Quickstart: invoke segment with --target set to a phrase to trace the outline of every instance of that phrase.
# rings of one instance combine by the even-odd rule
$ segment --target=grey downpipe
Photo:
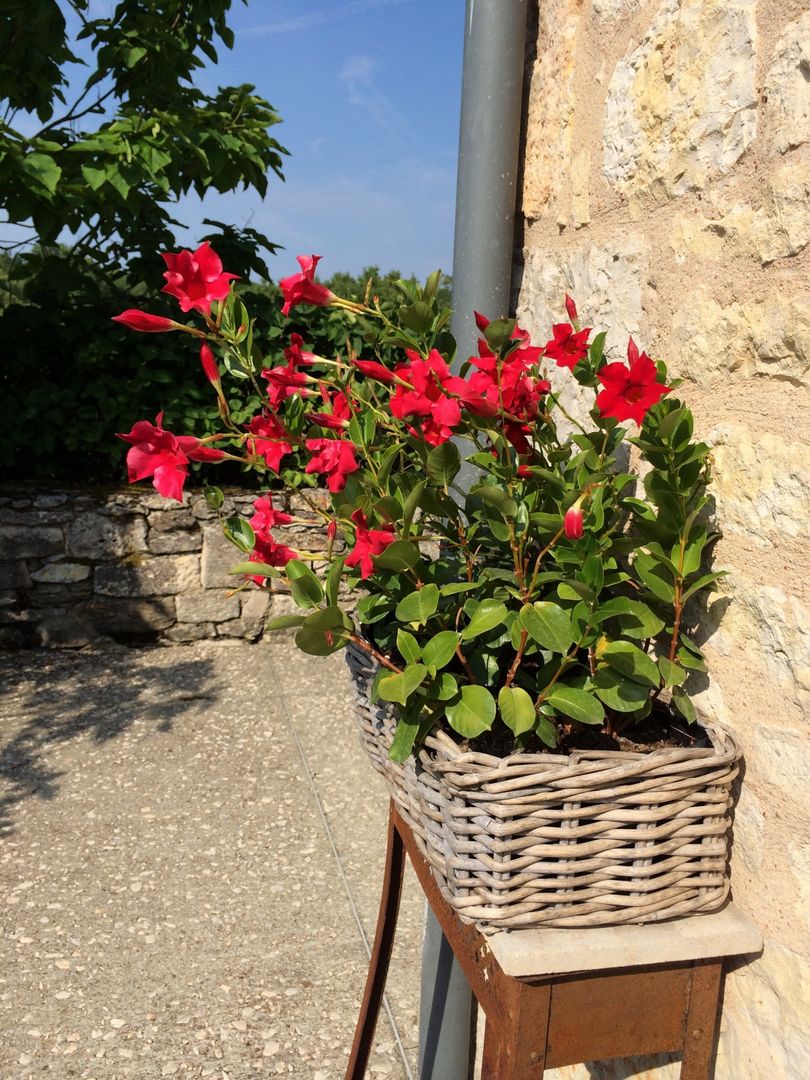
[[[515,211],[524,78],[524,56],[528,0],[467,0],[466,8],[453,267],[453,319],[450,327],[457,343],[456,367],[476,352],[478,333],[472,312],[478,311],[492,319],[509,314],[513,255]],[[476,1005],[465,977],[428,906],[423,949],[420,1015],[419,1080],[468,1080],[472,1075]],[[458,479],[463,487],[471,478],[463,469]]]

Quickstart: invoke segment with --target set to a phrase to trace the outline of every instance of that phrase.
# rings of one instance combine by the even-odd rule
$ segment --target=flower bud
[[[112,318],[112,321],[118,322],[130,329],[142,332],[160,333],[187,328],[173,320],[136,309],[128,309]]]
[[[335,539],[337,532],[337,521],[333,518],[329,523],[327,527],[326,532],[327,540],[331,543]]]
[[[583,535],[583,514],[578,502],[565,512],[563,525],[566,538],[570,540],[579,540]]]
[[[578,315],[576,305],[573,299],[567,294],[565,296],[565,305],[568,316],[572,323],[578,323]]]
[[[218,366],[212,349],[205,343],[202,343],[200,351],[200,358],[203,369],[207,379],[213,386],[218,387],[221,381]]]

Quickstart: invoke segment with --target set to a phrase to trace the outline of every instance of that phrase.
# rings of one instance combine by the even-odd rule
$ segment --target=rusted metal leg
[[[504,992],[503,1012],[487,1020],[484,1039],[481,1080],[539,1080],[544,1075],[551,996],[551,984],[533,986],[511,979]]]
[[[405,858],[403,842],[395,825],[393,800],[389,807],[387,845],[384,878],[374,942],[363,1000],[357,1024],[351,1053],[344,1080],[363,1080],[366,1070],[372,1042],[384,991],[399,912]]]
[[[681,1080],[711,1080],[713,1073],[713,1055],[722,972],[722,960],[695,961],[693,968],[689,1001],[684,1032]]]

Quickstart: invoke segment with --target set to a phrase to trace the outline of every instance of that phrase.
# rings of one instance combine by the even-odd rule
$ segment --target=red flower
[[[317,264],[322,257],[314,255],[308,256],[298,255],[297,260],[301,268],[300,272],[281,280],[279,284],[283,294],[284,302],[282,309],[282,314],[287,315],[293,306],[303,303],[307,303],[319,306],[329,305],[335,295],[326,287],[313,281]]]
[[[327,475],[327,487],[333,493],[341,491],[345,486],[347,475],[355,471],[360,467],[354,456],[355,446],[349,440],[317,438],[306,440],[306,446],[314,455],[306,467],[305,473],[322,473]]]
[[[406,350],[411,363],[397,367],[395,374],[400,381],[390,400],[390,412],[401,420],[413,415],[421,418],[418,430],[409,428],[412,434],[420,436],[431,445],[438,445],[448,440],[461,418],[461,409],[459,403],[447,394],[457,380],[438,351],[434,349],[425,361],[414,350]]]
[[[290,345],[284,349],[284,355],[290,367],[308,366],[313,364],[317,359],[316,354],[302,350],[303,343],[303,339],[299,333],[292,333],[290,336]]]
[[[381,364],[375,361],[353,359],[352,363],[366,376],[389,385],[395,384],[397,378],[395,374]]]
[[[277,473],[283,457],[292,452],[293,447],[289,441],[289,435],[280,420],[271,414],[261,414],[252,418],[246,428],[255,438],[248,439],[251,455],[263,457],[268,467]]]
[[[631,336],[628,346],[628,367],[620,362],[608,363],[598,373],[598,378],[605,388],[597,395],[596,404],[602,417],[613,417],[618,421],[633,420],[641,427],[647,411],[671,389],[658,381],[658,372],[652,359],[644,352],[640,353]]]
[[[310,366],[314,361],[316,355],[302,351],[303,342],[300,335],[293,333],[290,339],[291,345],[284,349],[284,355],[288,362],[286,366],[263,369],[260,376],[268,381],[268,399],[271,406],[275,409],[287,398],[297,393],[303,396],[309,396],[311,392],[307,387],[308,383],[314,381],[309,375],[296,369],[300,366]]]
[[[182,489],[188,474],[189,461],[203,461],[214,462],[222,460],[225,455],[222,451],[202,445],[199,439],[191,436],[177,436],[162,427],[163,411],[157,415],[155,425],[145,420],[135,422],[129,434],[117,433],[118,437],[132,446],[127,455],[128,478],[130,483],[152,476],[154,486],[161,495],[182,502]]]
[[[395,532],[389,528],[379,530],[369,529],[367,520],[362,510],[358,509],[350,516],[355,525],[355,541],[354,546],[350,554],[346,559],[345,565],[351,567],[360,566],[360,576],[363,580],[368,577],[374,572],[373,557],[382,553],[396,538]]]
[[[196,310],[204,314],[209,313],[212,301],[224,299],[229,293],[230,281],[238,275],[223,272],[221,261],[206,241],[193,252],[185,248],[178,253],[161,254],[168,268],[163,275],[167,282],[162,291],[177,298],[182,311]]]
[[[572,540],[578,540],[582,538],[583,534],[583,513],[579,503],[576,503],[566,511],[563,522],[564,532],[567,539]]]
[[[306,419],[320,426],[335,430],[341,430],[349,425],[352,415],[347,395],[340,391],[330,398],[329,394],[325,387],[322,387],[322,395],[326,404],[331,406],[331,414],[319,413],[306,414]]]
[[[553,325],[553,339],[546,343],[544,350],[545,356],[555,359],[558,367],[566,367],[573,370],[578,362],[588,354],[587,339],[592,329],[588,328],[575,333],[573,326],[567,323]]]
[[[211,384],[217,388],[220,384],[221,380],[219,371],[215,356],[211,348],[206,343],[202,343],[200,351],[200,358],[202,367],[206,377]]]
[[[128,309],[111,319],[135,331],[153,333],[159,333],[188,328],[172,320],[136,309]]]
[[[253,501],[254,512],[249,522],[255,533],[255,546],[249,558],[249,562],[259,562],[274,566],[284,566],[290,559],[297,558],[298,553],[285,545],[277,543],[271,532],[271,526],[287,524],[293,520],[289,514],[276,510],[273,506],[270,493]],[[261,584],[267,579],[257,574],[252,580],[257,584]]]

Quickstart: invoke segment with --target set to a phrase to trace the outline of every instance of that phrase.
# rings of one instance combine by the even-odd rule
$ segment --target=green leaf
[[[28,174],[36,179],[49,193],[54,194],[62,174],[62,169],[50,155],[34,152],[25,155],[22,162],[23,168]]]
[[[239,517],[232,517],[225,520],[222,524],[223,532],[228,540],[245,553],[251,553],[255,546],[255,532],[247,521]]]
[[[719,571],[702,576],[689,586],[682,595],[683,603],[698,591],[728,575],[728,571]]]
[[[402,599],[397,606],[395,614],[398,621],[420,626],[425,624],[430,617],[434,615],[438,607],[439,599],[439,589],[435,584],[429,583],[421,589],[415,590]]]
[[[658,660],[658,666],[664,681],[665,686],[679,686],[685,681],[687,673],[681,666],[672,662],[667,657],[660,657]]]
[[[673,603],[675,594],[671,579],[663,567],[650,556],[640,552],[636,557],[633,564],[633,569],[643,583],[656,597],[669,603]]]
[[[446,487],[451,483],[459,471],[461,464],[460,454],[457,446],[452,441],[447,441],[436,446],[428,453],[426,467],[427,475],[433,483]]]
[[[419,481],[411,491],[405,500],[402,511],[403,515],[403,531],[407,537],[410,533],[410,529],[413,519],[426,485],[426,481]]]
[[[519,687],[504,687],[500,691],[498,697],[498,704],[503,721],[513,732],[516,737],[533,729],[537,721],[537,717],[533,700],[526,690]]]
[[[422,663],[410,664],[400,673],[393,673],[383,676],[380,680],[378,686],[379,696],[384,700],[405,705],[411,695],[421,684],[427,676],[427,669]]]
[[[326,656],[343,647],[354,629],[351,618],[340,609],[334,607],[321,609],[306,617],[295,637],[295,643],[301,651],[311,655]]]
[[[629,610],[619,616],[618,624],[623,634],[642,640],[654,637],[661,632],[665,625],[664,621],[647,605],[640,601],[628,600]]]
[[[677,651],[676,659],[683,667],[689,670],[696,670],[704,673],[708,670],[704,660],[692,653],[687,648],[682,648]]]
[[[410,541],[399,539],[390,544],[378,555],[373,557],[375,568],[382,569],[400,571],[413,568],[419,561],[421,556],[418,547]]]
[[[330,606],[336,606],[338,601],[340,583],[345,564],[345,556],[334,561],[330,567],[327,574],[325,584],[325,595]]]
[[[695,709],[691,700],[681,686],[675,686],[672,692],[672,702],[678,710],[690,724],[695,723],[697,719]]]
[[[532,639],[544,648],[564,655],[575,641],[570,615],[557,604],[547,601],[538,601],[533,604],[524,605],[520,612],[520,620]]]
[[[470,582],[461,581],[463,582],[454,582],[441,586],[440,591],[442,596],[449,596],[481,588],[485,583],[484,581]]]
[[[468,624],[462,632],[461,637],[463,641],[470,640],[485,633],[504,622],[507,612],[506,606],[500,601],[492,599],[485,599],[477,606]]]
[[[401,655],[405,660],[407,664],[415,664],[420,660],[421,652],[419,644],[416,638],[412,634],[400,628],[397,632],[397,648]]]
[[[452,700],[458,693],[458,687],[456,679],[452,674],[444,672],[437,677],[431,688],[431,695],[440,701]]]
[[[276,616],[268,620],[265,624],[265,630],[277,630],[301,626],[305,620],[303,616],[291,614]]]
[[[501,351],[510,341],[516,325],[516,320],[513,318],[500,318],[489,322],[483,332],[484,336],[488,344],[493,351],[497,353]]]
[[[445,630],[438,633],[425,644],[422,650],[422,660],[428,668],[438,670],[446,666],[452,659],[455,654],[461,636],[455,631]]]
[[[446,716],[449,724],[461,736],[468,739],[474,738],[491,727],[496,714],[496,703],[494,697],[486,688],[476,685],[466,685],[462,687],[459,701],[449,704],[446,708]]]
[[[204,497],[207,505],[210,509],[217,511],[221,508],[224,502],[224,495],[220,488],[214,486],[206,485],[203,490]]]
[[[388,755],[390,760],[398,762],[403,762],[410,756],[420,728],[419,720],[404,716],[400,716]]]
[[[485,503],[495,508],[506,521],[515,518],[518,513],[518,504],[502,489],[490,484],[483,484],[471,489],[470,494],[481,499]]]
[[[538,736],[545,745],[553,749],[557,747],[558,743],[558,736],[557,729],[553,722],[545,716],[539,716],[536,725],[536,731]]]
[[[292,559],[286,565],[285,570],[290,583],[291,592],[294,600],[299,607],[318,607],[322,601],[324,596],[323,589],[319,580],[309,566],[299,560]]]
[[[253,576],[278,578],[282,576],[282,571],[277,567],[267,564],[259,562],[243,562],[229,569],[228,573],[232,575],[248,575]]]
[[[586,724],[601,724],[604,720],[604,710],[601,703],[591,694],[584,690],[564,685],[556,684],[549,693],[546,699],[556,710],[573,719]]]
[[[611,642],[598,652],[599,659],[606,662],[617,671],[635,681],[658,687],[660,680],[660,675],[657,667],[652,658],[637,646],[627,641],[619,640]]]
[[[609,668],[601,668],[597,673],[594,679],[595,693],[606,706],[613,711],[627,713],[637,711],[649,697],[650,688],[630,679],[626,678]]]

